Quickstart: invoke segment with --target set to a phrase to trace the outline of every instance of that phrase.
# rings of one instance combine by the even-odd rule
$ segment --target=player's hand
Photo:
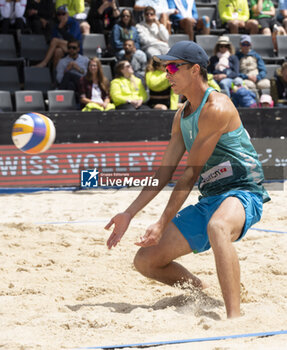
[[[120,241],[122,237],[126,231],[132,218],[130,214],[125,212],[121,213],[120,213],[113,217],[110,221],[105,227],[106,230],[110,229],[111,226],[114,225],[113,231],[109,238],[107,242],[107,245],[109,249],[116,246]]]
[[[136,242],[135,245],[143,247],[147,247],[157,245],[159,242],[162,236],[163,232],[163,227],[158,223],[157,223],[150,225],[147,229],[145,235],[142,237],[141,238],[140,242]]]

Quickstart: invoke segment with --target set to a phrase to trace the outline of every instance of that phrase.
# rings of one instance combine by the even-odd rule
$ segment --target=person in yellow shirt
[[[218,5],[218,10],[220,19],[223,25],[228,29],[230,33],[234,34],[245,31],[255,35],[258,31],[258,23],[255,19],[250,19],[249,9],[247,0],[232,0],[234,1],[226,0],[219,0]]]
[[[148,98],[147,93],[141,79],[136,77],[134,73],[133,69],[129,61],[125,60],[117,63],[115,70],[115,79],[111,80],[110,90],[110,94],[111,98],[117,109],[126,109],[130,110],[145,109],[150,109],[145,103]]]
[[[164,65],[151,59],[147,67],[145,76],[146,84],[149,89],[150,93],[150,98],[147,104],[152,108],[156,109],[165,110],[171,109],[172,110],[176,110],[178,107],[179,96],[174,93],[166,76],[166,70]]]

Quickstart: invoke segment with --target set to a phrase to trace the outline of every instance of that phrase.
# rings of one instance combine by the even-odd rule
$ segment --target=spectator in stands
[[[79,54],[80,50],[80,43],[74,39],[68,41],[68,55],[61,59],[59,61],[56,68],[56,78],[59,88],[60,89],[77,91],[79,79],[85,74],[86,74],[89,61],[88,57]]]
[[[230,33],[235,34],[241,32],[248,32],[251,34],[256,34],[258,31],[258,22],[255,20],[250,20],[249,17],[250,16],[249,11],[248,0],[237,0],[233,1],[225,0],[219,0],[218,5],[218,9],[219,15],[222,25],[226,26]]]
[[[79,22],[82,34],[89,34],[90,32],[90,26],[88,22],[86,21],[87,15],[85,12],[85,1],[83,0],[56,0],[56,8],[57,8],[63,5],[66,5],[70,16],[74,18]]]
[[[170,35],[171,33],[171,23],[168,17],[172,14],[178,13],[178,10],[174,9],[169,9],[168,7],[167,0],[135,0],[135,3],[133,8],[136,13],[138,13],[138,18],[143,11],[144,11],[147,6],[152,6],[155,10],[160,23],[162,23],[167,29]]]
[[[273,2],[270,0],[250,0],[251,18],[257,21],[259,26],[260,34],[272,36],[273,44],[275,50],[277,50],[277,46],[276,37],[278,35],[287,35],[284,29],[279,22],[275,19],[275,8]]]
[[[115,78],[111,82],[110,95],[112,100],[116,106],[117,109],[135,110],[140,109],[150,109],[145,103],[147,99],[147,93],[141,80],[133,75],[133,70],[131,64],[127,61],[121,61],[117,63],[115,70]]]
[[[80,97],[80,102],[82,107],[82,111],[89,111],[96,110],[105,111],[115,109],[115,106],[110,102],[109,91],[109,83],[108,79],[104,75],[101,63],[99,59],[95,57],[89,61],[87,74],[79,79],[79,84],[78,89],[78,93]]]
[[[195,29],[202,34],[210,34],[210,20],[208,16],[204,16],[201,18],[198,17],[198,14],[195,1],[185,0],[167,0],[169,8],[177,10],[177,13],[171,15],[170,17],[172,24],[174,28],[181,28],[188,35],[190,40],[194,40],[194,31]]]
[[[140,48],[140,41],[139,36],[137,31],[132,13],[129,9],[123,9],[121,13],[119,22],[114,25],[112,29],[111,38],[111,45],[115,52],[116,57],[121,60],[124,54],[124,41],[129,39],[133,41],[136,49],[139,50]]]
[[[283,26],[286,32],[287,32],[287,0],[279,0],[279,15],[278,13],[277,19]]]
[[[272,108],[274,105],[274,103],[271,96],[267,94],[262,94],[259,101],[259,107],[264,108]]]
[[[104,33],[105,30],[111,30],[114,25],[117,21],[120,15],[120,13],[117,0],[91,0],[90,5],[90,9],[88,15],[88,21],[91,27],[91,32],[96,33]]]
[[[68,10],[66,6],[61,6],[57,8],[56,15],[56,22],[54,25],[52,32],[52,38],[46,55],[42,62],[41,62],[36,66],[40,67],[46,67],[52,58],[54,67],[56,67],[60,59],[68,52],[67,45],[69,40],[78,40],[81,44],[82,40],[82,36],[79,24],[75,18],[69,16]]]
[[[213,74],[213,78],[219,85],[221,89],[225,90],[226,94],[230,97],[230,91],[233,79],[239,76],[239,60],[235,54],[235,50],[228,36],[220,36],[215,46],[214,51],[214,56],[211,57],[207,69],[209,73]]]
[[[240,46],[241,48],[236,54],[239,60],[239,76],[244,80],[246,88],[253,90],[260,89],[258,90],[266,89],[270,88],[270,80],[265,78],[266,74],[266,68],[263,60],[259,54],[252,49],[251,37],[248,35],[242,35],[240,39]]]
[[[271,95],[275,104],[275,106],[282,107],[287,107],[287,62],[284,62],[280,68],[276,70],[275,75],[275,77],[271,79]]]
[[[147,63],[147,58],[145,53],[141,50],[137,50],[133,41],[134,40],[125,40],[124,45],[124,53],[121,57],[120,56],[121,60],[126,60],[130,62],[132,66],[134,73],[134,75],[138,77],[144,82],[145,76],[145,71]]]
[[[23,32],[23,31],[25,27],[25,21],[24,14],[26,9],[27,1],[28,0],[0,0],[0,7],[2,20],[1,27],[1,33],[6,35],[9,31],[10,27],[12,27]]]
[[[207,82],[209,86],[214,88],[215,89],[220,92],[221,90],[220,86],[218,84],[213,77],[213,74],[208,73],[207,76],[208,81]]]
[[[253,91],[249,90],[244,86],[244,82],[241,78],[237,77],[238,78],[235,78],[233,83],[232,86],[232,94],[231,96],[233,104],[234,102],[235,107],[244,107],[253,108],[257,107],[256,97],[256,93]]]
[[[136,25],[139,34],[141,46],[147,55],[149,59],[156,55],[161,54],[165,54],[169,49],[168,41],[169,37],[169,33],[165,26],[158,21],[154,8],[147,6],[144,11],[144,21],[143,21]]]
[[[50,40],[51,32],[51,25],[53,17],[54,11],[54,5],[53,0],[28,0],[25,15],[27,22],[28,27],[30,28],[33,34],[42,34],[46,36],[47,41]]]
[[[170,109],[175,111],[178,107],[179,96],[174,93],[166,76],[166,71],[165,67],[161,62],[157,62],[151,59],[147,67],[146,72],[145,78],[146,80],[146,84],[149,89],[150,95],[149,101],[147,102],[148,106],[155,109],[166,110]]]

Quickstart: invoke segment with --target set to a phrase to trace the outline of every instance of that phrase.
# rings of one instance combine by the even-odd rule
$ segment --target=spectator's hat
[[[203,67],[206,68],[208,64],[209,59],[206,53],[199,45],[192,41],[180,41],[175,43],[165,55],[159,55],[153,56],[153,59],[158,62],[161,61],[166,61],[183,60],[191,63],[198,64]]]
[[[260,102],[261,104],[266,103],[268,103],[271,107],[273,103],[272,97],[270,95],[266,94],[262,94],[260,98]]]
[[[238,87],[243,85],[244,83],[242,78],[238,77],[236,77],[233,81],[233,85],[235,86],[239,86]]]
[[[246,35],[242,35],[240,38],[240,42],[241,44],[245,42],[246,42],[250,43],[251,46],[251,38],[250,36],[245,34]]]
[[[218,39],[216,44],[223,45],[228,45],[230,44],[230,40],[228,36],[220,36]]]
[[[58,13],[68,13],[68,7],[66,5],[62,5],[60,6],[56,9],[57,14]]]

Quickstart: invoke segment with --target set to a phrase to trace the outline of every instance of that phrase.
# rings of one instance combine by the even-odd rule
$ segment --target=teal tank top
[[[236,130],[223,134],[220,138],[212,154],[201,171],[199,179],[198,187],[203,197],[221,194],[230,190],[245,190],[262,195],[264,203],[270,199],[262,184],[264,177],[262,166],[259,160],[256,152],[242,124]],[[184,111],[182,112],[180,125],[186,149],[189,152],[196,137],[198,132],[198,121],[202,109],[208,98],[210,93],[215,90],[209,87],[206,91],[199,107],[192,113],[184,118]]]

